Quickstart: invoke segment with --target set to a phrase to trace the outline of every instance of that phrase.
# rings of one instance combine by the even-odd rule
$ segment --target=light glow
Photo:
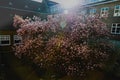
[[[51,1],[59,3],[63,8],[67,9],[72,8],[78,5],[79,3],[80,5],[81,0],[51,0]]]
[[[65,1],[60,4],[64,7],[63,8],[67,9],[72,8],[76,6],[77,6],[78,3],[77,0],[69,0],[67,4]]]
[[[68,14],[68,10],[64,10],[64,14]]]

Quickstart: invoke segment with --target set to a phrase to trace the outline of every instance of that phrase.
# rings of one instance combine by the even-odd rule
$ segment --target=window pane
[[[117,9],[120,9],[120,5],[118,5],[114,7]]]
[[[0,35],[0,45],[9,45],[10,43],[10,35]]]
[[[107,11],[110,9],[108,8],[104,9]]]
[[[112,26],[116,26],[116,24],[112,24]]]
[[[120,27],[120,24],[118,24],[116,25]]]
[[[116,33],[120,33],[120,28],[117,28]]]
[[[115,28],[112,28],[112,33],[115,33]]]
[[[15,43],[21,43],[21,40],[15,40]]]
[[[118,13],[119,11],[120,10],[115,10],[115,13]]]
[[[9,44],[9,41],[1,41],[1,44]]]

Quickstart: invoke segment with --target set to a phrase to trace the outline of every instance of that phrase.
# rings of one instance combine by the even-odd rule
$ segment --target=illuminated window
[[[116,5],[114,9],[114,16],[120,16],[120,5]]]
[[[22,37],[18,36],[19,35],[14,35],[14,44],[20,44],[22,41]]]
[[[10,35],[0,35],[0,46],[6,45],[10,45]]]
[[[103,7],[105,8],[101,8],[101,17],[108,17],[108,13],[109,9],[108,7]]]
[[[113,23],[111,29],[111,33],[114,34],[120,34],[120,23]]]

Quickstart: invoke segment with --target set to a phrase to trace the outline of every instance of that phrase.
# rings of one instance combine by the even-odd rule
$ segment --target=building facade
[[[0,16],[0,53],[1,53],[12,50],[10,46],[14,45],[15,44],[19,44],[21,42],[21,38],[22,37],[18,36],[17,37],[16,30],[13,26],[13,19],[14,15],[19,15],[25,17],[31,17],[35,16],[33,15],[38,16],[44,19],[49,13],[48,8],[49,10],[49,6],[53,5],[56,3],[47,0],[43,0],[40,4],[40,2],[37,2],[33,0],[0,0],[0,13],[1,11]]]
[[[46,18],[46,17],[49,13],[49,6],[51,6],[55,4],[54,2],[47,0],[42,0],[42,2],[37,2],[34,0],[0,0],[0,80],[5,80],[3,79],[7,80],[7,78],[12,80],[16,80],[19,78],[15,79],[14,78],[16,74],[13,75],[12,73],[19,73],[19,71],[15,70],[16,67],[16,70],[18,66],[16,66],[17,64],[15,63],[19,63],[20,64],[19,67],[23,66],[16,58],[13,52],[13,49],[12,48],[14,44],[20,44],[22,40],[22,38],[21,37],[17,35],[16,30],[13,26],[13,18],[15,15],[19,15],[23,17],[33,17],[35,14],[35,16],[39,16],[43,19]],[[13,79],[10,78],[14,77],[13,78]],[[20,75],[22,74],[17,74]],[[29,72],[28,73],[29,75]]]
[[[99,14],[101,18],[102,17],[105,17],[105,19],[102,19],[106,24],[112,36],[113,35],[114,35],[114,39],[116,39],[120,40],[120,1],[118,0],[89,0],[89,2],[88,0],[84,6],[83,4],[79,10],[81,10],[77,12],[79,12],[84,11],[82,12],[86,15],[93,16],[97,14]]]
[[[85,0],[81,3],[80,4],[82,5],[79,5],[79,8],[75,9],[74,8],[69,11],[69,13],[74,12],[75,12],[76,9],[76,13],[77,13],[89,16],[93,16],[97,14],[101,16],[99,17],[105,17],[107,18],[102,20],[106,23],[106,24],[112,36],[113,35],[114,35],[114,39],[120,40],[120,0]],[[59,10],[63,11],[60,13],[64,13],[64,9],[59,5],[56,5],[51,8],[51,12],[52,14],[59,13]]]

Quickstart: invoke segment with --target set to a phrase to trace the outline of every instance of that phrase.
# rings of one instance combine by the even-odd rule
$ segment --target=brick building
[[[41,2],[37,2],[34,0],[0,0],[0,53],[4,52],[5,51],[9,51],[10,49],[10,47],[11,45],[19,43],[21,40],[21,38],[20,37],[16,35],[16,31],[14,27],[13,26],[13,18],[15,14],[25,17],[27,16],[30,17],[34,16],[34,15],[42,17],[40,18],[45,18],[49,13],[49,6],[51,6],[55,4],[54,2],[46,0],[44,0]]]
[[[88,0],[90,1],[85,0],[87,1],[85,5],[81,5],[83,6],[78,10],[82,10],[78,12],[81,12],[82,11],[86,16],[87,14],[91,16],[95,16],[93,15],[98,14],[102,17],[106,17],[107,18],[102,20],[107,24],[107,28],[108,27],[111,34],[112,35],[114,35],[114,39],[120,39],[120,1],[118,0]]]
[[[80,14],[82,14],[88,16],[95,16],[93,15],[98,14],[102,17],[106,17],[108,19],[103,19],[103,20],[106,24],[112,36],[113,35],[114,35],[114,39],[119,39],[120,41],[120,0],[81,0],[81,1],[79,0],[80,3],[79,4],[77,8],[73,8],[68,10],[68,13],[75,12],[76,12]],[[64,9],[65,10],[60,4],[56,4],[58,5],[55,5],[50,8],[52,10],[50,10],[52,14],[64,13]]]

